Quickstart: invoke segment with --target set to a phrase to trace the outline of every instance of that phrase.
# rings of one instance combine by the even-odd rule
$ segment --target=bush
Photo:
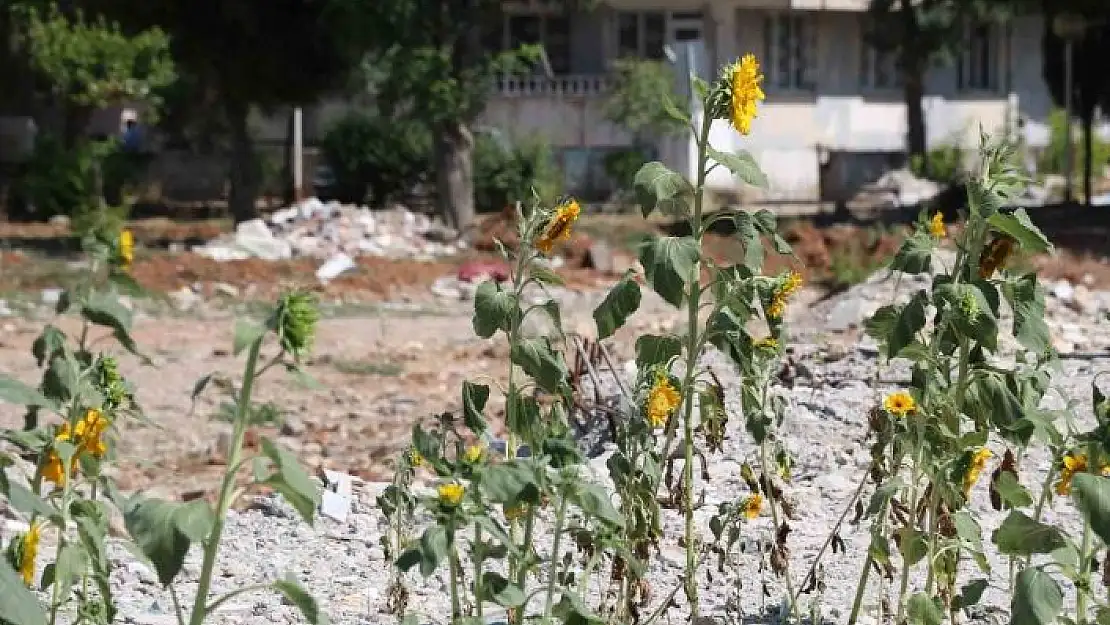
[[[1065,111],[1061,109],[1054,109],[1050,114],[1048,119],[1050,128],[1049,144],[1040,157],[1038,167],[1041,172],[1062,174],[1066,171],[1067,137],[1068,126]],[[1095,175],[1098,175],[1099,168],[1110,162],[1110,143],[1102,140],[1096,134],[1092,138],[1092,150]],[[1074,174],[1082,172],[1085,156],[1083,142],[1081,137],[1077,137],[1072,146]]]
[[[501,210],[517,201],[530,202],[533,191],[545,202],[550,203],[561,194],[563,186],[561,175],[549,146],[539,140],[527,140],[509,145],[488,133],[476,133],[473,157],[473,176],[476,208],[480,212],[493,212]]]
[[[924,163],[920,157],[914,157],[911,161],[911,170],[916,176],[947,184],[956,184],[963,180],[966,174],[966,169],[964,165],[964,152],[957,143],[948,143],[928,151],[928,164]]]
[[[604,170],[607,177],[612,183],[618,194],[626,192],[630,187],[631,182],[644,163],[650,159],[645,151],[632,147],[611,151],[604,156]]]
[[[372,206],[381,207],[407,193],[432,170],[432,147],[431,134],[425,126],[415,121],[360,113],[350,113],[335,124],[326,134],[322,143],[325,158],[336,179],[335,196],[339,201],[362,204],[369,196]]]

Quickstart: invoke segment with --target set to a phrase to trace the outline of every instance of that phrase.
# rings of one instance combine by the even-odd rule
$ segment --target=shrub
[[[918,155],[911,159],[910,167],[915,176],[946,184],[957,184],[965,178],[967,171],[964,162],[965,155],[963,149],[956,142],[948,142],[928,151],[927,162]]]
[[[613,184],[619,195],[628,190],[635,175],[649,158],[645,150],[630,147],[611,151],[604,156],[604,170],[606,175]]]
[[[1049,144],[1043,151],[1038,160],[1038,168],[1043,173],[1050,173],[1061,174],[1066,171],[1068,126],[1066,112],[1061,109],[1053,109],[1048,118],[1050,130]],[[1092,138],[1092,147],[1094,170],[1097,177],[1100,168],[1110,162],[1110,142],[1104,141],[1096,133]],[[1078,136],[1072,145],[1073,159],[1073,174],[1081,173],[1085,160],[1085,153],[1082,139]]]
[[[545,202],[552,203],[562,191],[562,177],[549,146],[540,140],[530,139],[509,144],[491,133],[476,132],[473,159],[473,177],[476,208],[481,212],[492,212],[501,210],[517,201],[527,202],[532,198],[533,190]]]
[[[432,148],[431,135],[426,126],[414,120],[353,112],[340,119],[326,134],[322,142],[324,156],[335,177],[337,199],[344,202],[361,203],[369,198],[372,205],[381,207],[404,196],[432,170]]]

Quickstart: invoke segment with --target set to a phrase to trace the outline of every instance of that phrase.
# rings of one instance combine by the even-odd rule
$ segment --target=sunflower
[[[1013,251],[1015,243],[1014,239],[1006,235],[997,235],[983,248],[979,260],[979,272],[978,274],[981,279],[988,279],[994,274],[996,270],[1004,266],[1007,260]]]
[[[425,462],[425,460],[421,453],[414,447],[411,447],[406,454],[406,458],[410,466],[417,468],[421,467]]]
[[[746,519],[752,520],[758,517],[761,512],[763,502],[763,498],[759,493],[755,493],[744,499],[741,505],[743,514]]]
[[[21,576],[25,584],[29,586],[32,584],[34,577],[37,553],[41,534],[41,523],[37,522],[32,522],[26,534],[22,538],[22,542],[20,551],[19,570]]]
[[[580,211],[580,206],[574,198],[566,198],[556,207],[554,215],[545,227],[536,242],[536,248],[544,254],[550,254],[555,243],[569,239],[572,227],[579,217]]]
[[[800,274],[792,270],[781,278],[781,283],[772,296],[771,302],[766,311],[768,317],[772,319],[779,319],[785,314],[786,306],[790,298],[803,285],[803,280]]]
[[[1060,477],[1055,486],[1056,493],[1061,496],[1067,496],[1071,494],[1072,479],[1076,474],[1083,473],[1088,471],[1088,457],[1084,454],[1066,454],[1062,460],[1060,473]],[[1110,465],[1103,464],[1100,468],[1100,472],[1104,475],[1110,472]]]
[[[932,217],[929,222],[929,229],[930,233],[935,239],[943,239],[947,234],[943,213],[938,211]]]
[[[774,351],[778,349],[779,343],[773,336],[766,336],[755,342],[755,349],[763,351]]]
[[[133,233],[127,229],[122,229],[119,235],[118,244],[119,261],[124,268],[128,268],[132,265],[134,258],[134,240]]]
[[[102,457],[108,450],[103,438],[104,433],[111,424],[98,409],[88,409],[84,418],[78,421],[74,429],[74,439],[80,449],[98,458]]]
[[[730,94],[729,105],[729,114],[730,120],[735,129],[743,135],[750,134],[752,120],[757,116],[757,104],[766,98],[761,86],[764,78],[760,70],[759,64],[755,56],[751,54],[746,54],[737,62],[726,68],[725,76],[728,84]]]
[[[646,408],[647,418],[652,427],[658,428],[665,426],[671,415],[678,406],[681,400],[681,395],[671,383],[667,375],[661,373],[656,376],[655,382],[649,391]]]
[[[479,462],[484,455],[485,451],[484,446],[477,444],[468,447],[464,453],[464,458],[465,462],[472,464]]]
[[[986,448],[980,448],[971,454],[969,464],[963,479],[963,491],[966,497],[971,489],[978,480],[982,472],[986,466],[986,462],[992,457],[992,453]]]
[[[912,396],[908,392],[902,391],[898,391],[889,395],[884,399],[883,406],[888,413],[895,416],[903,417],[916,411],[917,407],[916,402]]]
[[[437,489],[438,498],[440,502],[450,507],[457,507],[461,502],[465,493],[465,488],[461,484],[455,483],[441,484]]]

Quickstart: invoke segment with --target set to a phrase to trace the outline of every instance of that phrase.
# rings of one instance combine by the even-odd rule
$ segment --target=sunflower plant
[[[857,516],[871,518],[871,540],[849,622],[857,622],[872,572],[895,581],[896,595],[891,611],[894,622],[931,623],[957,618],[976,604],[988,584],[989,570],[983,531],[969,502],[988,493],[995,509],[1010,509],[1010,516],[991,538],[1004,555],[1026,555],[1030,542],[1020,537],[1037,522],[1019,510],[1033,502],[1028,488],[1017,476],[1018,459],[1036,442],[1059,446],[1065,440],[1056,423],[1059,414],[1041,407],[1050,386],[1054,355],[1044,318],[1045,293],[1035,273],[1011,272],[1006,265],[1010,253],[1018,248],[1035,253],[1051,251],[1051,244],[1023,209],[1006,208],[1006,203],[1020,194],[1027,181],[1013,163],[1013,146],[982,136],[980,173],[968,183],[968,209],[961,232],[952,242],[957,253],[949,265],[935,252],[950,237],[942,212],[923,217],[892,259],[890,269],[901,274],[933,274],[932,286],[911,292],[905,302],[882,306],[866,324],[867,332],[879,342],[884,359],[908,361],[912,369],[909,386],[889,392],[869,415],[872,461],[868,475],[877,486],[867,509],[859,508]],[[1029,587],[1030,575],[1022,571],[1015,587],[1015,620],[1039,613],[1040,588]],[[1005,329],[1017,351],[1016,362],[1005,361],[1000,354]],[[1013,323],[1003,328],[1002,302],[1012,311]],[[910,583],[912,572],[920,569],[924,585],[915,589]]]
[[[720,119],[741,136],[749,135],[763,95],[761,70],[753,54],[723,68],[712,82],[694,78],[695,115],[687,115],[680,106],[667,105],[671,115],[688,127],[698,150],[693,182],[659,162],[646,163],[634,178],[634,188],[645,218],[657,211],[688,222],[690,235],[654,237],[638,250],[644,280],[665,302],[687,312],[686,335],[643,335],[636,341],[636,362],[647,391],[642,411],[646,430],[659,438],[653,442],[640,437],[633,449],[619,444],[610,468],[615,483],[628,482],[628,474],[639,477],[653,493],[666,486],[670,489],[669,503],[681,509],[684,517],[685,572],[682,583],[692,619],[699,615],[698,572],[708,550],[693,521],[696,504],[695,464],[707,465],[697,439],[704,439],[706,452],[719,451],[724,429],[723,389],[716,377],[701,364],[710,345],[727,355],[739,370],[746,426],[758,446],[762,480],[754,480],[751,494],[724,509],[713,523],[714,533],[729,535],[736,519],[747,519],[757,507],[771,514],[777,533],[785,534],[784,503],[778,482],[786,475],[777,466],[788,463],[776,440],[775,427],[783,418],[787,399],[771,391],[769,375],[786,339],[783,320],[787,305],[802,283],[800,275],[792,271],[772,276],[762,275],[766,240],[778,254],[791,254],[790,246],[777,234],[775,215],[765,210],[752,213],[728,207],[709,213],[706,183],[709,174],[723,168],[745,183],[762,188],[768,182],[749,152],[720,150],[710,143],[710,128]],[[611,291],[596,313],[600,338],[606,338],[638,308],[641,293],[634,275],[628,274]],[[736,263],[719,263],[704,252],[703,241],[712,224],[730,221],[745,251]],[[655,517],[639,510],[642,540],[655,540]],[[750,330],[758,325],[767,329],[761,338],[753,337]],[[681,476],[675,481],[670,468],[681,461]],[[779,570],[786,575],[786,557],[782,557]],[[631,549],[633,555],[647,551]]]

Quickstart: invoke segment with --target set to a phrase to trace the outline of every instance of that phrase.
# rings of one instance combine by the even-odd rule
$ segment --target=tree
[[[927,163],[927,139],[922,99],[924,95],[926,71],[933,63],[950,61],[963,46],[963,35],[969,22],[999,21],[1009,15],[1012,4],[1011,0],[871,0],[869,5],[870,27],[865,37],[866,41],[880,51],[895,54],[903,85],[903,94],[907,118],[907,146],[909,155]]]
[[[1054,24],[1058,16],[1069,14],[1079,19],[1079,32],[1074,33],[1072,56],[1072,81],[1071,100],[1073,114],[1078,114],[1083,127],[1083,162],[1084,196],[1089,205],[1092,194],[1094,160],[1093,139],[1093,127],[1096,110],[1101,106],[1105,110],[1110,110],[1110,78],[1102,62],[1110,53],[1110,7],[1100,0],[1071,0],[1063,2],[1056,0],[1044,3],[1045,29],[1042,41],[1043,75],[1056,105],[1064,106],[1066,101],[1066,41],[1055,32]],[[1071,119],[1066,119],[1067,132],[1071,132]]]
[[[346,46],[351,42],[345,13],[348,3],[340,0],[269,0],[260,3],[253,0],[166,0],[136,3],[128,0],[85,0],[97,6],[100,11],[136,29],[158,26],[171,34],[171,51],[180,71],[213,96],[230,132],[229,210],[237,222],[255,218],[260,172],[247,120],[254,108],[270,113],[285,105],[306,105],[342,85],[362,54]]]

